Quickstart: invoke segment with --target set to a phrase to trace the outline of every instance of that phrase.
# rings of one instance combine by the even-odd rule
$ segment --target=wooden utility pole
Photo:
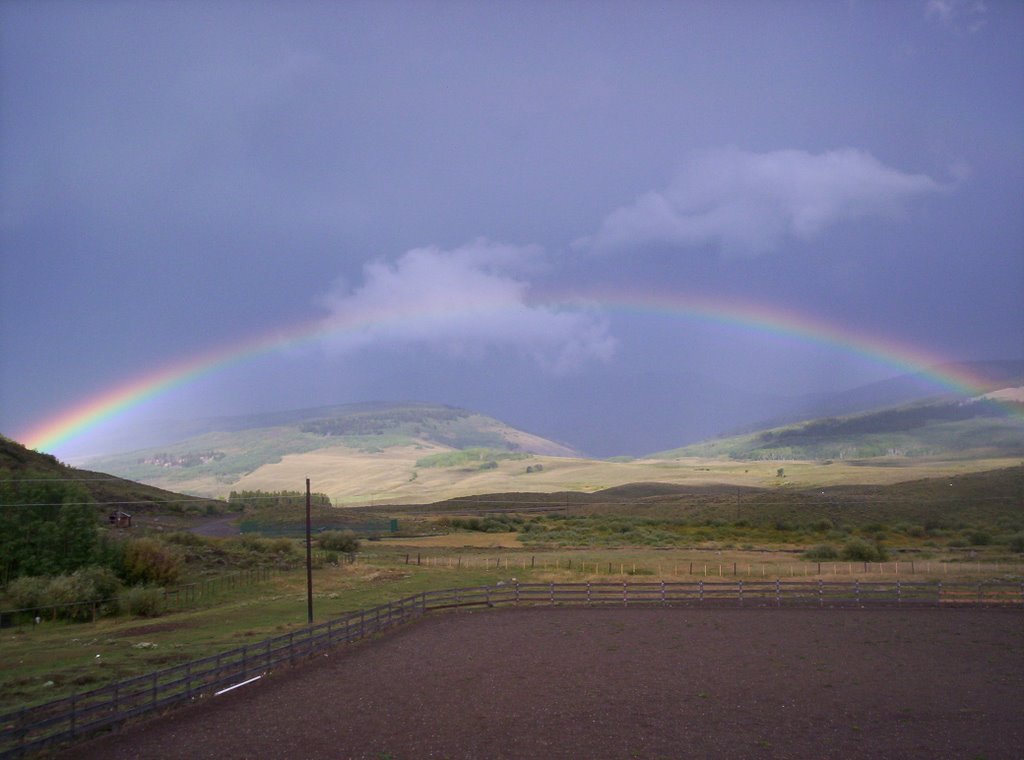
[[[308,624],[312,626],[313,620],[313,597],[312,574],[311,545],[311,502],[310,479],[306,478],[306,496],[305,500],[306,518],[306,560],[307,582],[307,594]]]

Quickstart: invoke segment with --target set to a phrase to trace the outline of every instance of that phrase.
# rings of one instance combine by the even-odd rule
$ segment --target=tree
[[[88,492],[77,483],[58,480],[44,474],[27,473],[0,481],[0,582],[6,582],[25,575],[53,575],[72,572],[95,561],[99,543],[96,508]]]

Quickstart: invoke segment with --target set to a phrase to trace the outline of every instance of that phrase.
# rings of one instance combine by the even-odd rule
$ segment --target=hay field
[[[194,493],[225,496],[229,490],[293,490],[302,488],[306,477],[310,478],[316,491],[328,494],[336,506],[428,503],[456,497],[490,493],[515,492],[546,493],[564,491],[589,492],[636,482],[655,482],[696,486],[716,484],[758,487],[808,487],[846,484],[883,485],[930,477],[957,475],[1018,465],[1018,460],[1006,458],[966,459],[919,459],[883,458],[853,462],[771,461],[744,461],[691,458],[666,460],[648,459],[613,461],[578,458],[535,456],[526,459],[498,461],[493,468],[466,467],[417,467],[417,462],[428,455],[448,450],[433,444],[393,447],[372,453],[340,446],[285,457],[279,462],[262,466],[231,484],[179,483],[178,487]],[[783,478],[778,476],[779,467],[784,470]]]

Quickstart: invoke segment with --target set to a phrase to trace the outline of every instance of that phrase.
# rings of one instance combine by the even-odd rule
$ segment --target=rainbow
[[[563,311],[583,305],[610,310],[690,319],[794,338],[862,356],[870,360],[905,372],[921,374],[941,387],[960,394],[975,395],[985,392],[986,380],[963,369],[952,367],[947,359],[913,346],[862,332],[775,305],[690,295],[646,293],[590,293],[583,296],[536,301],[529,305]],[[449,313],[428,313],[421,309],[415,312],[390,310],[364,314],[341,321],[327,322],[320,319],[190,356],[114,387],[65,410],[16,436],[29,447],[46,452],[70,442],[88,431],[174,389],[249,358],[340,334],[354,334],[406,320],[453,316]]]

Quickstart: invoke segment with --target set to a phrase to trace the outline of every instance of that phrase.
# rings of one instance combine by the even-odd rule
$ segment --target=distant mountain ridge
[[[864,459],[878,457],[991,456],[1024,456],[1024,404],[1017,400],[1019,395],[994,393],[965,400],[943,397],[852,415],[819,418],[734,436],[725,437],[654,454],[651,458],[720,457],[748,460],[766,459],[782,460]]]
[[[951,392],[936,393],[935,375],[972,375],[981,379],[988,385],[978,390],[993,390],[1024,385],[1024,360],[988,360],[984,361],[951,363],[938,366],[931,371],[904,375],[831,394],[817,394],[805,397],[802,401],[794,401],[788,411],[725,431],[721,437],[745,434],[807,420],[868,412],[924,400],[961,399],[962,395]]]

